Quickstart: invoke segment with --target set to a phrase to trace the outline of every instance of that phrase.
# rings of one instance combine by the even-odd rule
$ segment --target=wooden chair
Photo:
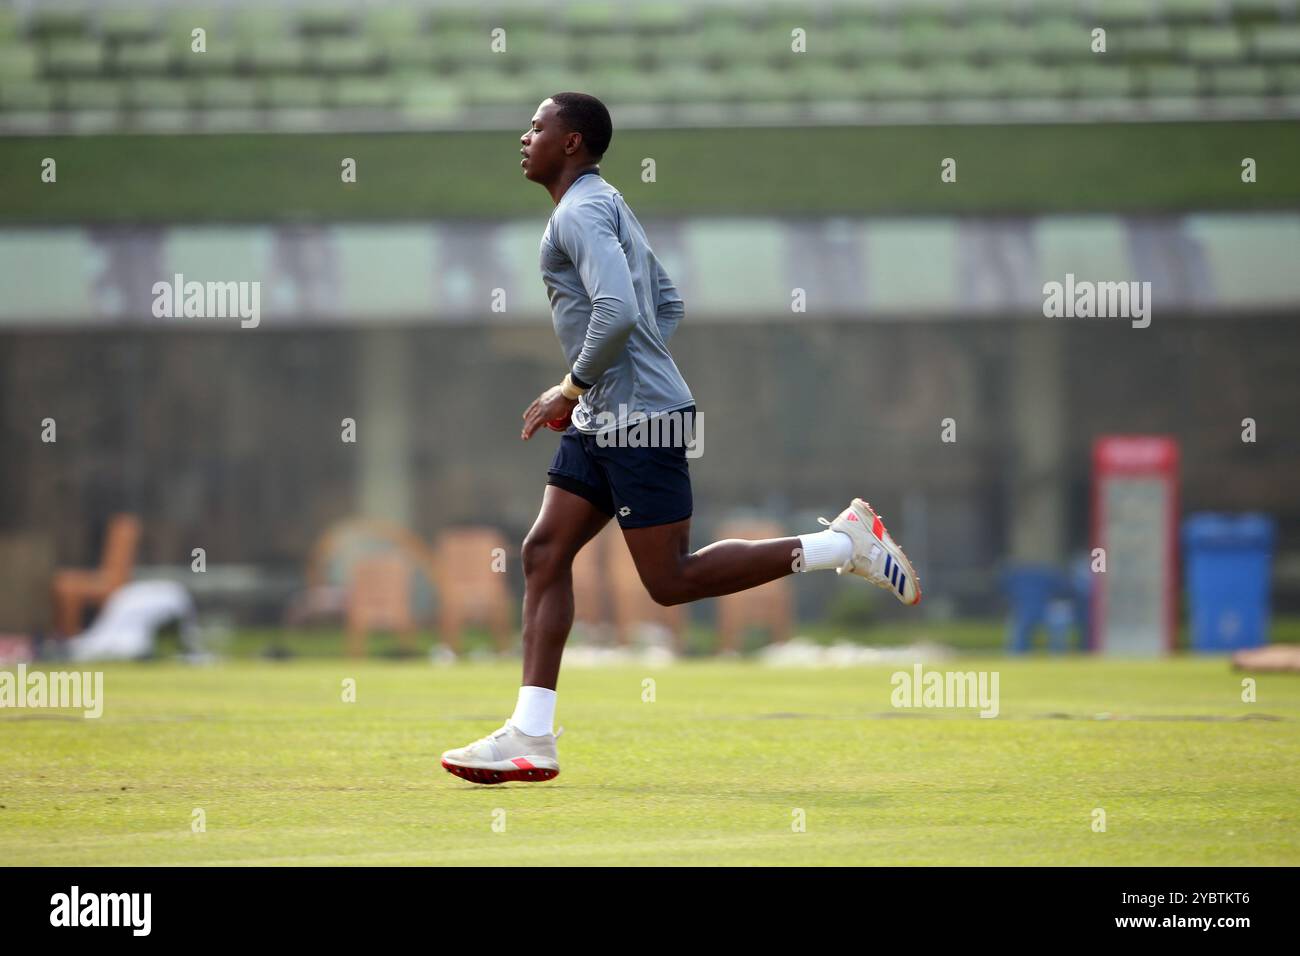
[[[790,638],[793,628],[793,606],[789,577],[777,579],[750,590],[717,597],[719,649],[724,652],[738,652],[745,629],[757,625],[768,629],[775,643],[783,643]],[[727,522],[718,529],[717,539],[761,540],[788,536],[781,528],[773,523],[759,520]]]
[[[665,607],[656,603],[650,596],[641,580],[633,559],[621,533],[615,529],[606,552],[606,564],[617,642],[622,646],[630,646],[633,629],[639,623],[661,624],[672,632],[674,651],[679,655],[684,651],[686,618],[684,605]]]
[[[352,657],[363,657],[368,634],[374,629],[392,629],[397,633],[401,649],[413,655],[417,650],[411,598],[411,564],[402,554],[392,552],[361,558],[352,566],[346,609],[347,625],[347,652]]]
[[[355,563],[379,552],[400,554],[410,567],[423,576],[431,591],[435,586],[437,557],[426,544],[405,528],[384,520],[352,516],[337,522],[326,530],[314,544],[306,565],[306,587],[291,598],[284,613],[283,622],[286,627],[292,628],[323,620],[343,622],[347,620],[349,591],[353,583]],[[412,615],[418,624],[421,617],[412,610]],[[411,593],[412,605],[416,602],[416,595]]]
[[[437,582],[440,603],[439,627],[444,639],[453,651],[460,653],[462,632],[467,622],[473,621],[486,624],[491,632],[498,651],[504,653],[510,649],[512,638],[511,615],[512,598],[507,585],[505,573],[494,569],[494,551],[499,548],[508,555],[510,551],[506,538],[493,527],[459,527],[445,530],[439,537],[437,547]]]
[[[109,520],[99,568],[93,569],[61,569],[54,573],[51,587],[55,629],[66,638],[82,631],[84,611],[89,607],[102,605],[115,590],[130,579],[135,563],[141,532],[141,523],[136,516],[129,514],[116,514]]]

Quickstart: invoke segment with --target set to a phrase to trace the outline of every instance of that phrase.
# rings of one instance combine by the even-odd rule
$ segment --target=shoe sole
[[[892,547],[885,544],[882,536],[888,533],[883,521],[865,500],[857,499],[862,501],[863,507],[873,520],[871,533],[903,569],[915,586],[915,600],[909,603],[902,601],[896,590],[890,589],[905,606],[917,606],[921,602],[922,592],[919,576],[901,547],[895,542]],[[879,524],[881,535],[876,535],[874,530],[875,524]]]
[[[444,759],[440,763],[446,771],[469,782],[484,785],[492,785],[510,782],[544,782],[555,778],[559,773],[558,769],[532,767],[507,770],[471,767],[451,763]]]

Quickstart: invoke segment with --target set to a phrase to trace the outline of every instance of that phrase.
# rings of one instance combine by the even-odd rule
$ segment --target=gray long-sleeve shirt
[[[580,175],[559,200],[545,231],[540,245],[540,267],[552,308],[554,327],[574,378],[592,385],[574,409],[572,421],[581,432],[594,433],[626,424],[630,416],[649,415],[686,408],[695,402],[666,345],[684,314],[683,300],[651,249],[643,230],[620,193],[593,170]]]

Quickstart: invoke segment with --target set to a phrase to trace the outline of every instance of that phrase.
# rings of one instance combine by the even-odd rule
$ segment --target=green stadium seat
[[[1213,68],[1210,73],[1210,89],[1213,94],[1219,96],[1257,96],[1266,95],[1272,86],[1269,74],[1264,66],[1222,66]]]
[[[730,26],[734,29],[746,30],[756,28],[759,24],[766,25],[766,9],[762,4],[740,0],[721,0],[715,3],[700,3],[695,7],[691,20],[680,29],[687,32],[715,27]]]
[[[463,96],[459,89],[438,79],[426,78],[409,83],[403,93],[401,109],[407,120],[414,123],[437,122],[447,121],[456,118],[462,106]]]
[[[994,60],[1006,57],[1030,57],[1038,53],[1033,31],[1014,22],[998,17],[985,17],[972,23],[968,31],[972,53],[988,56]]]
[[[698,64],[715,67],[746,62],[756,47],[766,42],[767,36],[748,29],[726,28],[711,24],[698,31],[661,37],[658,42],[676,47]],[[819,37],[810,42],[810,51],[821,41]],[[820,55],[820,51],[815,51],[813,55]]]
[[[380,62],[380,54],[364,37],[326,35],[316,41],[309,53],[308,60],[315,69],[327,74],[366,72],[376,67]]]
[[[573,62],[588,65],[597,69],[606,65],[635,64],[649,54],[641,36],[625,32],[610,34],[595,33],[574,39],[570,55]],[[557,61],[559,57],[548,55],[537,56],[540,61]]]
[[[631,24],[637,29],[649,32],[670,32],[683,30],[690,23],[690,14],[686,4],[677,0],[643,0],[634,5],[629,5],[627,11]]]
[[[341,37],[350,36],[356,33],[358,24],[358,16],[355,9],[340,4],[340,6],[317,6],[307,7],[297,12],[296,19],[297,32],[303,36],[312,37],[336,36]]]
[[[36,82],[18,81],[0,83],[0,108],[10,112],[49,112],[56,102],[52,84]]]
[[[585,39],[576,43],[564,34],[524,26],[518,27],[506,26],[506,55],[512,63],[536,65],[548,64],[563,64],[574,52],[573,47],[580,46],[585,50],[594,52],[595,48],[604,45],[602,41]],[[632,37],[623,35],[609,38],[613,50],[621,48],[630,58],[633,41]],[[488,36],[485,30],[482,35],[484,45],[488,44]]]
[[[611,68],[598,71],[592,75],[593,88],[608,96],[613,103],[622,104],[655,103],[664,99],[655,73],[628,68]],[[560,88],[551,83],[550,92],[555,92]]]
[[[1218,18],[1223,9],[1221,0],[1162,0],[1161,7],[1161,13],[1164,19],[1175,22],[1196,21],[1210,22]]]
[[[6,42],[0,46],[0,80],[5,83],[33,79],[40,73],[40,60],[34,47],[29,44],[10,44]]]
[[[669,103],[695,103],[716,101],[719,94],[719,72],[706,71],[695,66],[683,65],[681,67],[654,75],[653,82],[659,93],[658,101]]]
[[[750,42],[744,51],[738,50],[724,59],[732,68],[763,66],[779,70],[792,66],[799,57],[814,57],[831,55],[833,49],[828,42],[829,38],[825,33],[814,32],[808,36],[806,53],[794,53],[791,36],[780,25],[768,24],[743,35]]]
[[[63,86],[61,100],[64,109],[75,111],[110,111],[120,109],[125,101],[124,86],[115,81],[103,78],[93,80],[67,80]]]
[[[1187,30],[1184,40],[1187,58],[1197,62],[1229,63],[1241,61],[1245,53],[1246,45],[1240,32],[1232,27],[1200,27]]]
[[[704,39],[700,32],[683,36],[672,35],[658,36],[641,36],[643,47],[652,64],[651,69],[664,69],[679,64],[703,64],[708,61],[704,51]],[[581,43],[581,37],[575,37],[575,43]]]
[[[506,51],[502,53],[495,52],[492,47],[492,37],[488,28],[467,28],[463,25],[434,30],[430,37],[434,52],[435,62],[445,69],[467,68],[488,69],[500,69],[512,59],[519,59],[520,55],[511,41],[513,34],[519,31],[508,31],[506,35]]]
[[[975,37],[970,36],[966,30],[948,25],[937,19],[911,19],[904,23],[901,34],[904,55],[921,60],[941,60],[965,56],[973,50]]]
[[[113,53],[113,66],[116,71],[127,74],[158,73],[166,71],[171,63],[173,51],[172,45],[165,38],[134,40],[120,43]]]
[[[396,37],[385,40],[372,39],[377,45],[381,59],[389,69],[399,72],[427,70],[436,62],[436,48],[433,38],[427,34],[413,34],[405,37]]]
[[[105,37],[115,40],[132,39],[140,39],[157,36],[160,31],[161,25],[156,11],[149,8],[118,6],[114,5],[104,9],[99,18],[100,33]]]
[[[766,2],[754,3],[751,10],[755,23],[787,33],[796,27],[810,30],[827,22],[824,12],[818,4],[811,4],[798,0],[766,0]],[[741,12],[734,6],[729,6],[733,18],[738,18]]]
[[[1043,65],[1027,60],[1014,60],[993,64],[992,69],[999,74],[1002,87],[1009,96],[1027,99],[1053,99],[1063,97],[1069,90],[1068,77],[1063,69]]]
[[[1036,20],[1032,26],[1037,54],[1042,59],[1072,58],[1079,59],[1096,56],[1091,50],[1091,32],[1093,27],[1077,20],[1054,16]]]
[[[194,105],[198,97],[192,81],[179,79],[163,79],[139,77],[126,81],[125,105],[134,110],[186,109]]]
[[[797,97],[813,102],[830,101],[854,101],[860,99],[867,91],[860,71],[840,68],[823,61],[812,61],[790,71],[788,81]]]
[[[197,108],[250,109],[262,104],[361,109],[394,107],[422,122],[447,122],[464,104],[506,107],[533,100],[536,89],[580,88],[589,81],[619,104],[831,104],[828,116],[851,117],[859,99],[916,110],[923,99],[966,105],[965,116],[986,119],[981,101],[1009,96],[1035,116],[1063,95],[1087,100],[1141,96],[1172,116],[1199,97],[1296,96],[1293,68],[1300,68],[1300,24],[1285,0],[966,0],[785,0],[711,2],[588,0],[466,2],[355,4],[339,0],[286,5],[237,0],[206,7],[71,3],[0,8],[0,108],[64,108],[91,111],[99,102],[162,113]],[[1098,25],[1108,29],[1109,54],[1092,54],[1090,31]],[[808,52],[797,56],[790,49],[790,28],[808,29]],[[207,29],[208,52],[190,53],[190,29]],[[490,51],[490,29],[507,29],[507,53]],[[104,76],[122,79],[96,94],[83,82]],[[174,69],[194,79],[172,87],[160,79]]]
[[[863,88],[865,93],[875,100],[906,100],[927,98],[932,94],[932,80],[930,74],[920,69],[882,62],[866,66],[863,72]]]
[[[1154,21],[1157,15],[1157,6],[1154,0],[1098,0],[1093,13],[1097,25],[1106,28],[1109,32],[1111,27],[1115,25],[1144,23]]]
[[[1171,120],[1176,119],[1193,121],[1204,116],[1204,109],[1203,100],[1197,97],[1178,96],[1152,97],[1146,104],[1146,109],[1149,114],[1162,119]]]
[[[1232,18],[1239,22],[1245,20],[1254,21],[1275,20],[1279,17],[1281,4],[1276,0],[1229,0]]]
[[[1300,25],[1259,25],[1253,31],[1251,37],[1251,46],[1257,58],[1271,60],[1300,60]]]
[[[1174,34],[1167,26],[1157,25],[1123,29],[1111,32],[1108,36],[1108,55],[1117,54],[1131,59],[1146,60],[1172,58],[1177,52]]]
[[[62,37],[67,38],[88,36],[90,32],[90,10],[56,6],[35,6],[26,22],[26,31],[30,36],[42,38]]]
[[[1202,87],[1200,71],[1195,67],[1187,65],[1157,64],[1145,68],[1144,72],[1145,81],[1143,85],[1148,96],[1158,97],[1167,96],[1193,97],[1199,95]]]
[[[323,107],[326,102],[327,81],[318,77],[288,76],[273,76],[264,81],[261,91],[261,102],[269,108],[278,109],[302,109]]]
[[[427,11],[404,5],[386,5],[371,8],[366,13],[361,25],[361,34],[370,39],[379,49],[387,49],[392,42],[419,36],[428,32],[428,22]]]
[[[167,41],[172,51],[172,62],[184,72],[198,74],[231,72],[237,67],[241,45],[230,31],[227,19],[217,10],[199,7],[173,11],[167,18],[165,28]],[[201,53],[192,51],[193,31],[200,27],[206,32],[206,51]]]
[[[786,75],[765,68],[752,66],[743,66],[718,72],[715,88],[725,102],[746,102],[777,103],[793,101],[798,97],[797,91]],[[714,99],[710,96],[700,96],[701,100]]]
[[[385,77],[350,77],[337,80],[334,90],[334,101],[338,107],[347,109],[364,108],[382,108],[393,107],[401,102],[403,91],[399,82]]]
[[[568,30],[578,33],[595,32],[605,32],[613,30],[621,23],[618,7],[612,2],[576,2],[564,5],[560,14]]]
[[[262,6],[253,4],[235,6],[231,12],[230,23],[233,34],[242,45],[272,42],[291,37],[292,33],[285,11],[278,9],[276,5]]]
[[[1300,95],[1300,64],[1289,64],[1274,68],[1275,81],[1280,92],[1286,95]]]
[[[562,9],[569,4],[565,3],[558,9],[550,3],[540,3],[535,0],[508,0],[504,6],[491,5],[487,18],[492,21],[492,25],[515,26],[525,26],[535,29],[562,30]]]
[[[946,99],[995,99],[1007,90],[1007,83],[1003,75],[989,68],[973,66],[958,60],[936,64],[932,69],[934,93]]]
[[[241,59],[252,70],[259,73],[294,72],[300,70],[307,61],[306,43],[298,39],[286,37],[266,37],[241,45]]]
[[[832,57],[846,64],[872,64],[884,60],[892,62],[902,57],[902,39],[900,30],[891,26],[869,27],[855,26],[833,32],[826,40]],[[809,44],[812,55],[823,56],[822,44]]]
[[[610,93],[606,85],[608,74],[576,74],[570,71],[544,67],[539,69],[527,71],[518,75],[523,98],[517,105],[519,112],[518,126],[520,133],[526,127],[534,109],[542,100],[559,91],[573,89],[593,89],[599,97]],[[644,87],[644,74],[636,71]]]
[[[1118,61],[1105,64],[1085,64],[1074,67],[1069,73],[1070,87],[1073,93],[1082,99],[1117,98],[1127,97],[1133,92],[1136,85],[1130,68]]]
[[[458,74],[459,86],[463,94],[465,102],[472,106],[515,106],[522,109],[530,96],[530,85],[517,74],[510,74],[503,71],[473,70]],[[521,126],[526,125],[527,116]]]
[[[251,80],[225,77],[209,77],[198,83],[198,101],[201,106],[212,109],[250,109],[258,105],[259,99],[258,84]]]
[[[499,7],[494,5],[487,9],[474,5],[448,3],[434,4],[429,14],[429,29],[433,32],[470,32],[487,34],[492,27],[509,27],[513,24],[502,15]],[[527,9],[516,6],[511,8],[527,14]],[[532,19],[521,21],[521,25],[532,25]]]
[[[50,40],[46,50],[46,58],[45,63],[47,72],[54,75],[78,75],[97,74],[103,71],[105,60],[105,50],[98,40],[67,39]]]

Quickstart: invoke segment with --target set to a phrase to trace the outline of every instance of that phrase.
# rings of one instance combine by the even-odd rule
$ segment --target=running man
[[[553,323],[569,369],[562,382],[543,393],[524,412],[521,438],[528,440],[544,426],[563,431],[549,471],[540,513],[524,541],[523,678],[514,713],[499,730],[467,746],[443,753],[442,766],[459,777],[481,784],[550,780],[560,772],[553,723],[562,653],[574,619],[572,563],[579,550],[616,517],[643,583],[656,603],[674,605],[749,589],[794,572],[828,569],[857,574],[911,606],[920,602],[921,589],[911,564],[867,503],[857,498],[823,532],[759,541],[723,540],[693,552],[689,544],[692,497],[685,438],[666,447],[629,447],[616,433],[648,417],[680,416],[687,429],[659,428],[658,434],[688,435],[695,402],[666,345],[684,314],[683,303],[622,194],[601,177],[598,166],[613,137],[607,108],[592,95],[564,91],[543,101],[521,139],[523,176],[547,190],[556,206],[541,240],[540,265],[552,309]]]

